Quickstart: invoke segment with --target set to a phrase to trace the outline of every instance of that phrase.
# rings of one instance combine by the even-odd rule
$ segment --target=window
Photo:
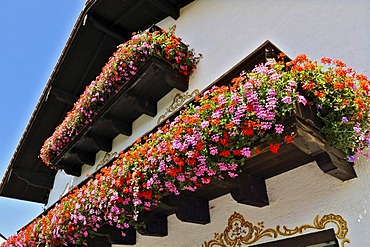
[[[307,234],[296,237],[280,240],[272,242],[255,245],[252,246],[255,247],[339,247],[338,241],[337,240],[333,229],[329,229],[327,230],[309,234]]]

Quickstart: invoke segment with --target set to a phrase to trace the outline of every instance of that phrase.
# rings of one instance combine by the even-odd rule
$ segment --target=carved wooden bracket
[[[178,195],[180,196],[175,196],[167,197],[163,198],[161,202],[169,206],[174,208],[176,216],[179,220],[186,222],[201,224],[206,224],[210,223],[210,219],[209,206],[208,200],[201,198],[186,196]]]
[[[168,235],[168,223],[167,216],[154,216],[143,220],[145,227],[138,229],[138,231],[141,235],[163,237]]]
[[[269,205],[269,201],[267,193],[266,184],[264,179],[251,176],[247,174],[241,173],[235,180],[238,188],[231,192],[233,199],[240,203],[253,206],[262,207]]]
[[[88,240],[88,246],[94,246],[98,247],[103,246],[110,246],[113,244],[132,245],[136,244],[136,230],[133,228],[131,228],[124,230],[125,236],[122,236],[122,231],[119,229],[115,227],[107,225],[103,225],[98,231],[99,232],[90,232],[91,236]]]

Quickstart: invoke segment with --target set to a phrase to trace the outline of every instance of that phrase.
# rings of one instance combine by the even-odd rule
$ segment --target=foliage
[[[321,131],[327,138],[329,144],[346,153],[349,161],[354,162],[358,156],[362,155],[364,151],[370,145],[369,119],[370,93],[369,80],[365,75],[356,73],[352,68],[346,67],[345,63],[339,60],[334,60],[325,57],[320,61],[324,64],[320,66],[317,62],[309,60],[305,55],[301,55],[288,64],[289,73],[292,79],[301,85],[302,92],[310,101],[309,103],[315,105],[318,110],[318,115],[322,120],[324,124]]]
[[[166,195],[177,195],[185,190],[194,191],[215,179],[233,178],[238,175],[239,166],[244,160],[262,152],[257,146],[261,143],[268,143],[270,152],[278,154],[280,146],[283,142],[289,143],[293,142],[293,137],[284,131],[284,121],[294,110],[297,104],[309,104],[317,106],[319,115],[325,124],[323,131],[330,143],[346,152],[352,161],[354,152],[358,154],[368,147],[369,136],[368,132],[369,104],[368,80],[365,76],[356,74],[352,69],[346,68],[342,62],[324,59],[325,67],[307,59],[304,54],[287,64],[282,63],[258,65],[251,73],[243,73],[228,86],[214,87],[200,95],[193,104],[188,105],[173,121],[167,123],[156,131],[140,139],[129,149],[121,152],[114,163],[89,179],[85,185],[72,191],[44,215],[36,219],[17,234],[9,239],[3,246],[31,246],[42,245],[53,246],[73,244],[84,244],[87,237],[107,223],[124,231],[129,227],[141,227],[140,214],[152,208]]]
[[[192,50],[177,37],[170,31],[161,30],[152,32],[146,31],[135,35],[127,42],[119,46],[117,51],[111,56],[109,60],[98,77],[87,86],[84,92],[75,104],[73,108],[67,115],[61,124],[57,126],[54,132],[45,142],[40,152],[40,156],[44,163],[52,167],[52,162],[62,151],[79,133],[85,126],[92,122],[94,118],[106,101],[119,91],[119,89],[129,82],[132,77],[136,74],[142,64],[151,56],[157,56],[165,59],[181,74],[187,78],[196,67],[200,57],[196,56]]]

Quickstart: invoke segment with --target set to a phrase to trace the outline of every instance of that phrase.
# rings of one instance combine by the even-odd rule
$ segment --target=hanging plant
[[[156,56],[167,60],[172,66],[176,70],[187,79],[196,67],[200,57],[195,55],[194,51],[179,38],[174,35],[174,29],[167,31],[163,30],[154,32],[146,31],[135,35],[127,42],[119,46],[117,51],[112,55],[100,74],[91,84],[87,86],[84,92],[75,104],[72,110],[67,113],[67,115],[61,124],[57,126],[54,132],[45,142],[40,151],[40,157],[44,163],[54,168],[52,163],[53,159],[60,155],[63,150],[79,133],[85,126],[92,122],[94,117],[98,114],[103,105],[124,86],[128,83],[132,77],[136,75],[141,65],[145,63],[151,56]]]
[[[91,233],[99,230],[104,223],[121,229],[123,233],[130,227],[141,227],[140,214],[156,206],[165,195],[178,195],[185,191],[194,191],[213,180],[236,177],[241,164],[247,159],[260,153],[257,147],[261,143],[268,143],[270,152],[278,154],[281,143],[291,143],[294,137],[284,132],[284,122],[291,114],[296,104],[315,105],[324,125],[322,132],[330,143],[346,153],[351,162],[369,146],[369,80],[363,75],[357,74],[342,62],[323,58],[323,65],[310,61],[305,55],[301,55],[287,64],[281,62],[258,65],[252,72],[243,74],[233,80],[230,86],[214,87],[197,97],[196,102],[188,106],[171,122],[167,123],[156,131],[140,139],[129,149],[121,152],[113,164],[104,168],[83,186],[72,191],[44,215],[36,219],[14,236],[9,238],[2,246],[32,246],[41,245],[54,246],[74,244],[84,244]]]

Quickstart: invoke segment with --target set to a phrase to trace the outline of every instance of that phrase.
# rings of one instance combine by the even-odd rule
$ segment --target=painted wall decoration
[[[234,214],[229,217],[227,226],[223,232],[214,234],[214,239],[204,242],[202,247],[221,246],[247,246],[256,242],[263,238],[270,238],[275,239],[280,236],[291,236],[303,233],[309,229],[321,230],[329,228],[329,224],[337,227],[336,235],[341,247],[344,247],[346,243],[350,243],[350,239],[346,238],[348,232],[347,223],[341,215],[329,214],[322,216],[321,218],[317,215],[313,221],[313,224],[306,224],[292,228],[278,225],[273,228],[265,228],[264,222],[259,222],[255,225],[244,218],[240,213],[234,212]]]

